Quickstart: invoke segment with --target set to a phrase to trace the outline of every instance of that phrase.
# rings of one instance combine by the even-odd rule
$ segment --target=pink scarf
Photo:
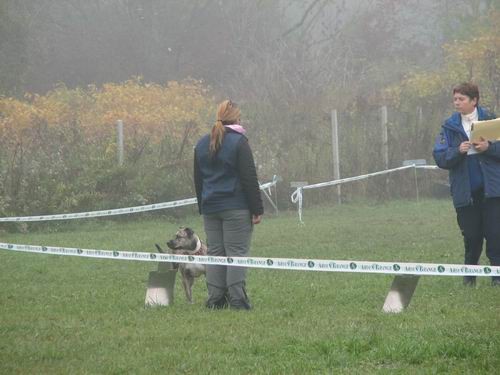
[[[234,131],[241,134],[245,134],[246,133],[246,129],[244,129],[241,125],[237,124],[234,124],[230,125],[223,125],[227,128],[229,128]]]

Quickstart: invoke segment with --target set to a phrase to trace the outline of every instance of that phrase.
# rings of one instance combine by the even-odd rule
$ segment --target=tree
[[[0,94],[21,94],[25,84],[25,74],[29,67],[29,64],[25,50],[26,46],[26,30],[23,25],[22,18],[14,14],[11,10],[11,1],[5,0],[0,3]]]

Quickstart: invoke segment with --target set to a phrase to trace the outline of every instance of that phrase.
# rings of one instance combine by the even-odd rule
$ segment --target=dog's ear
[[[186,226],[185,231],[188,237],[192,237],[194,235],[194,231],[191,228],[187,227]]]

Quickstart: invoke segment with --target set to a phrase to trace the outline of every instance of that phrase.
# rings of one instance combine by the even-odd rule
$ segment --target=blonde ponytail
[[[223,125],[222,120],[217,120],[211,131],[209,150],[211,156],[213,156],[217,153],[220,148],[221,147],[224,136],[225,130]]]
[[[212,157],[216,155],[220,148],[222,144],[224,138],[225,130],[224,125],[228,125],[238,123],[240,119],[240,110],[235,103],[230,100],[226,100],[218,105],[217,114],[217,120],[213,127],[211,131],[210,139],[209,152]]]

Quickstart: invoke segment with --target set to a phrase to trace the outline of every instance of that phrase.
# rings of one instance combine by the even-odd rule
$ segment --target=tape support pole
[[[500,266],[487,266],[471,265],[428,263],[384,262],[339,260],[281,258],[243,257],[197,256],[111,250],[101,250],[31,245],[0,243],[0,249],[19,252],[95,258],[139,261],[181,263],[191,263],[209,265],[218,265],[255,268],[311,271],[334,272],[365,273],[391,274],[400,275],[426,275],[449,276],[500,276]]]

